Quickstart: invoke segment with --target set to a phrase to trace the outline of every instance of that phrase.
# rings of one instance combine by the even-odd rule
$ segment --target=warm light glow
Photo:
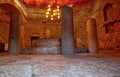
[[[56,12],[56,10],[53,10],[53,12]]]
[[[48,15],[46,15],[46,18],[48,18]]]
[[[55,13],[52,15],[55,16],[57,14]]]
[[[84,3],[88,1],[93,1],[91,0],[22,0],[25,4],[29,5],[33,5],[38,6],[47,7],[46,16],[45,16],[47,20],[60,20],[60,16],[61,18],[60,13],[61,15],[60,7],[63,6],[73,7],[74,4],[83,3],[84,1]],[[51,15],[53,15],[53,18],[51,18]]]
[[[48,13],[50,12],[46,12],[46,15],[50,14]]]
[[[49,20],[60,20],[60,6],[56,5],[57,6],[53,5],[55,6],[51,5],[48,5],[47,8],[46,15],[46,19]]]
[[[58,13],[58,16],[60,16],[60,13]]]
[[[53,18],[50,19],[53,20]]]
[[[48,8],[47,11],[50,11],[51,9],[52,8]]]
[[[57,6],[58,9],[61,7]]]
[[[57,11],[60,11],[58,8]]]
[[[53,15],[50,16],[53,18]]]
[[[49,6],[50,8],[52,4],[55,3],[60,6],[67,6],[65,5],[69,6],[70,4],[70,6],[75,4],[78,3],[88,1],[90,0],[21,0],[25,3],[31,5],[44,6],[48,6],[46,5],[51,4]]]
[[[58,16],[58,19],[60,19],[60,16]]]
[[[27,17],[27,12],[25,10],[27,9],[22,7],[20,2],[18,0],[14,0],[14,2],[18,5],[19,9],[20,7],[22,11],[25,16]],[[29,1],[27,0],[26,0],[27,2]]]
[[[51,6],[52,5],[48,5],[49,9]]]

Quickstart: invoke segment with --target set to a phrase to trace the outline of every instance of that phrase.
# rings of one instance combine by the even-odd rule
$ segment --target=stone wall
[[[118,35],[120,34],[119,32],[120,28],[119,29],[120,25],[119,23],[120,17],[120,10],[119,12],[120,8],[120,2],[119,0],[113,1],[115,0],[103,0],[105,1],[98,0],[94,0],[91,4],[90,6],[90,4],[83,6],[79,6],[82,8],[77,9],[77,14],[75,11],[74,19],[75,35],[77,41],[76,45],[78,46],[76,47],[85,47],[83,46],[87,47],[87,40],[86,31],[87,31],[86,27],[86,23],[88,19],[89,18],[91,17],[96,19],[97,25],[98,43],[99,41],[99,49],[103,49],[106,50],[104,49],[117,50],[115,49],[119,50],[119,46],[118,46],[120,41],[119,40],[120,35],[119,37]],[[108,3],[112,4],[112,12],[111,16],[110,14],[106,15],[108,16],[108,20],[106,22],[104,19],[104,9],[107,4],[110,4]],[[109,32],[107,34],[106,31],[106,27],[104,26],[108,26],[108,28]]]
[[[120,6],[120,1],[119,0],[113,1],[115,0],[105,0],[101,2],[101,9],[99,10],[99,14],[96,18],[98,27],[98,33],[99,45],[99,49],[110,49],[115,50],[117,46],[115,45],[118,44],[120,41],[119,40],[115,38],[115,37],[119,38],[120,36],[119,35],[119,31],[118,30],[120,26],[120,24],[117,24],[119,21],[117,20],[120,20],[119,16],[120,14],[120,10],[119,12]],[[111,10],[112,12],[110,16],[110,14],[106,13],[108,14],[107,17],[108,18],[110,18],[105,21],[104,10],[104,9],[107,4],[111,4],[112,6]],[[106,27],[108,27],[108,32],[106,32]],[[116,24],[118,25],[116,27],[115,23]]]
[[[0,43],[4,43],[3,44],[5,48],[4,49],[6,52],[8,49],[8,41],[9,33],[9,29],[10,25],[9,27],[10,23],[10,17],[9,16],[4,10],[0,9],[0,16],[1,14],[0,19]]]
[[[120,35],[120,22],[119,24],[120,16],[120,2],[119,0],[113,1],[115,0],[91,0],[90,2],[83,4],[79,5],[79,6],[77,5],[73,7],[74,17],[73,22],[74,20],[74,29],[75,39],[76,47],[88,48],[87,47],[87,31],[86,24],[87,20],[91,17],[96,19],[97,25],[98,40],[99,44],[99,49],[113,49],[120,50],[119,43],[120,45],[119,37],[120,39],[119,33]],[[32,36],[36,36],[40,38],[40,39],[45,38],[56,38],[61,39],[61,22],[51,22],[45,21],[42,19],[36,16],[34,16],[38,18],[31,17],[34,15],[34,11],[32,15],[31,13],[30,16],[28,12],[28,17],[26,18],[27,22],[21,24],[21,38],[22,47],[25,48],[31,48],[31,38]],[[8,21],[8,23],[1,21],[0,22],[0,39],[3,39],[2,43],[3,42],[7,43],[8,42],[9,32],[9,27],[10,23]],[[104,8],[108,3],[112,4],[113,8],[113,14],[112,12],[113,17],[112,20],[105,21],[104,18]],[[104,26],[108,26],[109,33],[106,33],[106,27]],[[0,13],[3,17],[3,14],[1,14],[1,10],[0,9]],[[9,18],[9,15],[8,17],[5,18]],[[2,19],[1,16],[0,18]],[[29,7],[28,9],[30,9]],[[39,13],[38,15],[40,15]],[[109,15],[108,16],[109,18]],[[5,20],[6,22],[6,19]]]
[[[75,39],[76,47],[86,48],[87,46],[87,28],[86,23],[90,16],[92,12],[94,3],[94,0],[90,0],[92,1],[87,3],[81,4],[78,6],[74,6],[73,9],[73,15],[74,19],[73,17],[74,27],[74,31]]]
[[[8,43],[9,30],[9,24],[7,23],[0,23],[0,25],[3,25],[1,26],[0,27],[0,43]]]
[[[51,38],[55,38],[60,39],[61,37],[61,23],[59,22],[54,22],[50,21],[50,22],[41,21],[41,19],[29,19],[28,22],[24,27],[24,34],[23,32],[24,36],[24,40],[25,42],[23,43],[27,44],[24,46],[30,47],[31,45],[31,37],[37,36],[38,37],[40,38],[38,39]]]

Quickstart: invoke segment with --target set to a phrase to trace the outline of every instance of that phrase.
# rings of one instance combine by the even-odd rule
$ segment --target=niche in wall
[[[107,3],[109,4],[106,4],[103,10],[104,18],[104,22],[111,21],[113,18],[113,5],[111,3]],[[105,32],[108,33],[109,33],[109,26],[105,26]]]
[[[104,49],[108,49],[106,50],[110,49],[108,50],[114,50],[115,46],[115,27],[113,23],[110,22],[113,21],[113,9],[114,11],[113,6],[111,3],[107,3],[109,4],[106,4],[103,10],[104,18],[104,23],[105,21],[104,28],[105,26],[106,39],[104,43]]]
[[[4,52],[5,44],[4,43],[0,43],[0,52]]]
[[[39,40],[39,36],[31,36],[31,47],[37,47],[37,44]]]

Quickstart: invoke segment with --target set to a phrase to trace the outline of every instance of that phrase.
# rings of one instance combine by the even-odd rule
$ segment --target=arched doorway
[[[108,50],[109,49],[110,50],[114,50],[115,46],[115,36],[114,38],[115,33],[115,29],[114,24],[107,24],[106,26],[105,24],[105,26],[106,40],[104,46],[104,48]],[[103,9],[104,18],[104,22],[108,22],[109,23],[113,20],[113,5],[110,3],[109,3],[105,5]]]
[[[14,12],[19,12],[17,8],[14,6],[10,4],[6,3],[2,3],[1,5],[0,3],[0,43],[3,48],[2,47],[3,50],[1,51],[8,51],[9,43],[9,38],[10,32],[11,22],[10,24],[11,20],[11,13]]]

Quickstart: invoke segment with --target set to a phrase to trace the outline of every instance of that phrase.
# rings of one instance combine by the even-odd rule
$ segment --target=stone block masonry
[[[32,48],[32,53],[35,54],[60,54],[60,48],[61,50],[60,45],[60,40],[58,39],[43,39],[39,40],[39,42],[37,44],[38,47],[36,47]]]

